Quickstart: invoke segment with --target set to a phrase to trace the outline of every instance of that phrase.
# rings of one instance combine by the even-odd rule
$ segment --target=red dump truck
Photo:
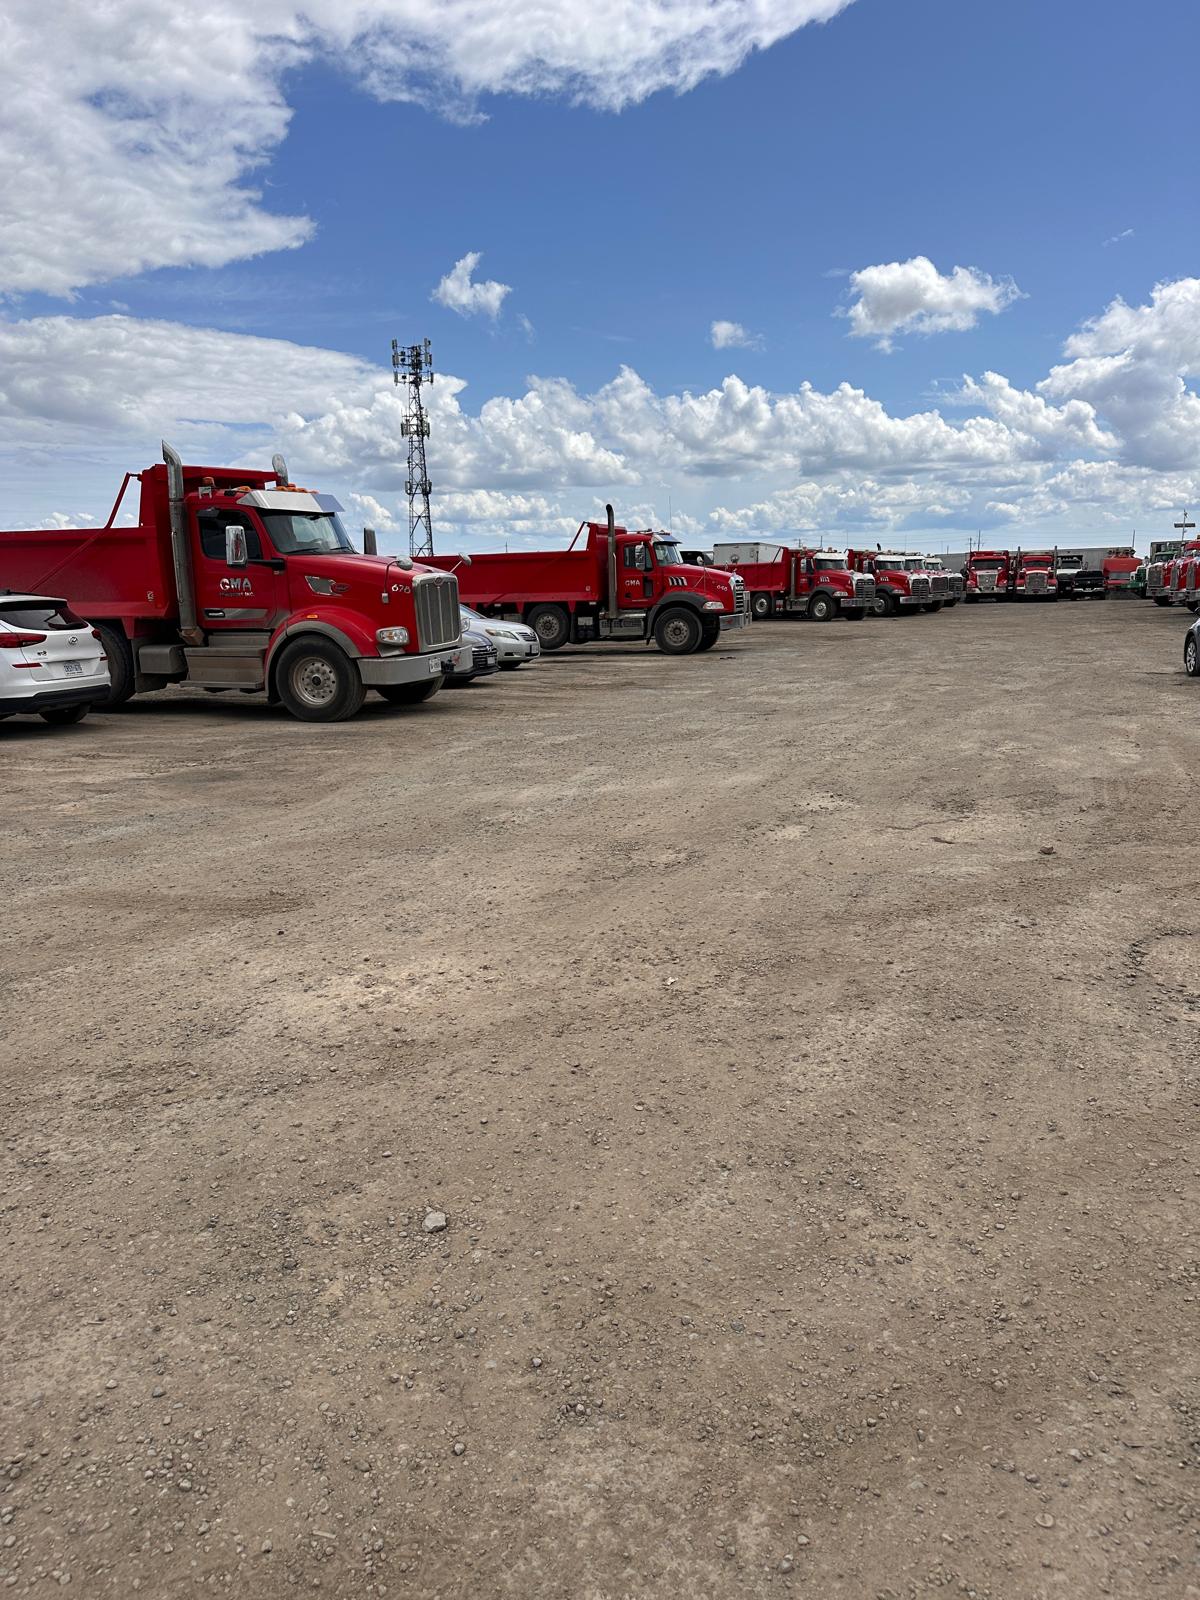
[[[849,550],[847,559],[851,570],[873,579],[875,590],[870,609],[873,615],[882,617],[929,608],[932,600],[932,578],[923,568],[923,558],[895,552]]]
[[[429,564],[457,574],[464,601],[487,616],[518,619],[536,631],[544,651],[596,640],[652,640],[665,654],[682,655],[711,648],[724,630],[746,627],[750,620],[743,580],[718,568],[685,563],[677,541],[669,534],[618,527],[608,506],[608,523],[583,522],[566,551],[493,553],[425,557]]]
[[[270,472],[188,466],[164,443],[164,463],[126,477],[108,520],[101,528],[0,531],[0,587],[61,594],[101,635],[109,661],[113,703],[175,683],[266,694],[303,721],[336,721],[356,714],[370,688],[392,703],[411,704],[430,698],[453,668],[462,630],[457,581],[449,574],[418,569],[407,557],[385,558],[353,549],[330,498],[292,485],[279,455]],[[137,525],[115,525],[126,491],[135,480],[141,487]]]
[[[816,621],[828,621],[840,615],[849,620],[861,620],[874,598],[875,586],[872,578],[851,572],[845,553],[830,549],[797,548],[761,541],[715,543],[712,556],[717,565],[736,572],[745,584],[752,617],[760,620],[779,614],[802,615]]]
[[[1029,552],[1018,550],[1013,565],[1012,591],[1016,599],[1056,600],[1058,596],[1055,553],[1051,551]]]
[[[1009,551],[996,551],[974,550],[968,556],[967,571],[965,575],[965,601],[972,603],[983,599],[1002,600],[1006,598],[1009,592],[1011,571],[1011,560]]]

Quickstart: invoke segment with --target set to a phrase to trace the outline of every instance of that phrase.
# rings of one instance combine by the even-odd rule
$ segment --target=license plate
[[[438,659],[431,659],[428,664],[429,671],[430,675],[441,674],[447,670],[445,663]]]
[[[65,664],[65,675],[83,675],[83,664],[77,661],[67,661]]]

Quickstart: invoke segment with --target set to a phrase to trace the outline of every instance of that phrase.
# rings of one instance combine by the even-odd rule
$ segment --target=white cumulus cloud
[[[44,292],[65,296],[86,285],[169,266],[213,266],[300,244],[312,233],[312,222],[264,205],[262,173],[288,129],[287,74],[308,63],[326,60],[380,100],[419,102],[465,121],[478,118],[480,99],[494,94],[553,95],[614,112],[664,88],[683,93],[708,76],[730,73],[753,51],[766,48],[808,23],[829,20],[852,0],[555,0],[266,0],[208,0],[200,8],[186,0],[7,0],[0,26],[5,66],[4,106],[0,119],[0,293]]]
[[[981,314],[998,314],[1021,295],[1011,278],[997,280],[975,268],[956,266],[950,274],[941,274],[930,259],[918,255],[906,261],[877,264],[850,273],[849,283],[854,300],[842,314],[849,318],[852,336],[873,338],[882,350],[890,350],[896,335],[909,332],[923,334],[969,330],[975,326]]]
[[[762,343],[761,336],[749,332],[740,322],[724,320],[713,320],[710,329],[710,340],[713,348],[718,350],[730,348],[760,348]]]
[[[1033,389],[992,371],[964,378],[948,405],[895,410],[850,383],[775,391],[732,374],[706,389],[659,391],[629,365],[590,390],[559,376],[531,376],[515,391],[472,405],[464,380],[446,373],[428,392],[435,528],[461,549],[467,539],[511,541],[518,548],[553,539],[611,499],[629,520],[665,526],[670,494],[679,530],[801,531],[825,537],[937,530],[940,537],[1001,523],[1130,543],[1133,528],[1169,527],[1180,505],[1200,501],[1200,406],[1191,384],[1200,369],[1200,278],[1158,285],[1144,305],[1116,301],[1064,341],[1063,360]],[[103,520],[121,472],[155,460],[163,433],[194,462],[260,464],[281,447],[297,475],[339,494],[355,518],[401,540],[406,530],[404,400],[387,369],[342,352],[191,326],[114,315],[0,320],[0,462],[9,519],[30,527],[48,519]]]
[[[494,320],[499,314],[504,300],[511,292],[511,287],[494,280],[475,281],[473,275],[481,261],[481,252],[473,251],[461,257],[433,290],[431,299],[463,316],[483,314]]]

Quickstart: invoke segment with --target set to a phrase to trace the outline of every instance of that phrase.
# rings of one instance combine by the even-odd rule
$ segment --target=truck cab
[[[714,558],[722,568],[738,573],[745,585],[753,618],[760,620],[777,615],[800,615],[822,623],[841,616],[848,620],[861,620],[874,597],[874,580],[851,571],[844,551],[796,547],[765,541],[718,542],[714,547]]]
[[[1018,552],[1014,583],[1014,591],[1018,599],[1053,600],[1057,598],[1057,583],[1055,571],[1055,558],[1052,552]]]
[[[902,552],[864,551],[851,550],[848,554],[849,567],[873,578],[875,589],[871,610],[873,615],[883,617],[919,610],[929,605],[932,597],[931,577],[919,566],[910,566],[909,562],[921,560]]]
[[[931,596],[934,601],[940,600],[947,609],[956,605],[963,595],[964,583],[960,573],[947,571],[941,557],[933,556],[926,556],[921,559],[924,570],[929,574],[931,586]]]
[[[968,557],[964,597],[966,601],[972,603],[982,600],[1000,600],[1006,598],[1009,584],[1010,555],[1008,551],[989,551],[977,550],[970,553]]]

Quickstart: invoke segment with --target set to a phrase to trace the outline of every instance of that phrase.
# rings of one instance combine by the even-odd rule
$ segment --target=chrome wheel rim
[[[1197,646],[1194,638],[1189,637],[1185,649],[1185,665],[1189,674],[1196,675],[1197,665]]]
[[[295,663],[290,674],[291,687],[297,699],[310,708],[323,709],[331,703],[338,691],[338,678],[332,666],[323,657],[314,656],[301,659]]]
[[[684,618],[673,618],[668,620],[664,627],[664,637],[666,642],[673,646],[681,646],[687,643],[691,635],[691,629],[689,624]]]

